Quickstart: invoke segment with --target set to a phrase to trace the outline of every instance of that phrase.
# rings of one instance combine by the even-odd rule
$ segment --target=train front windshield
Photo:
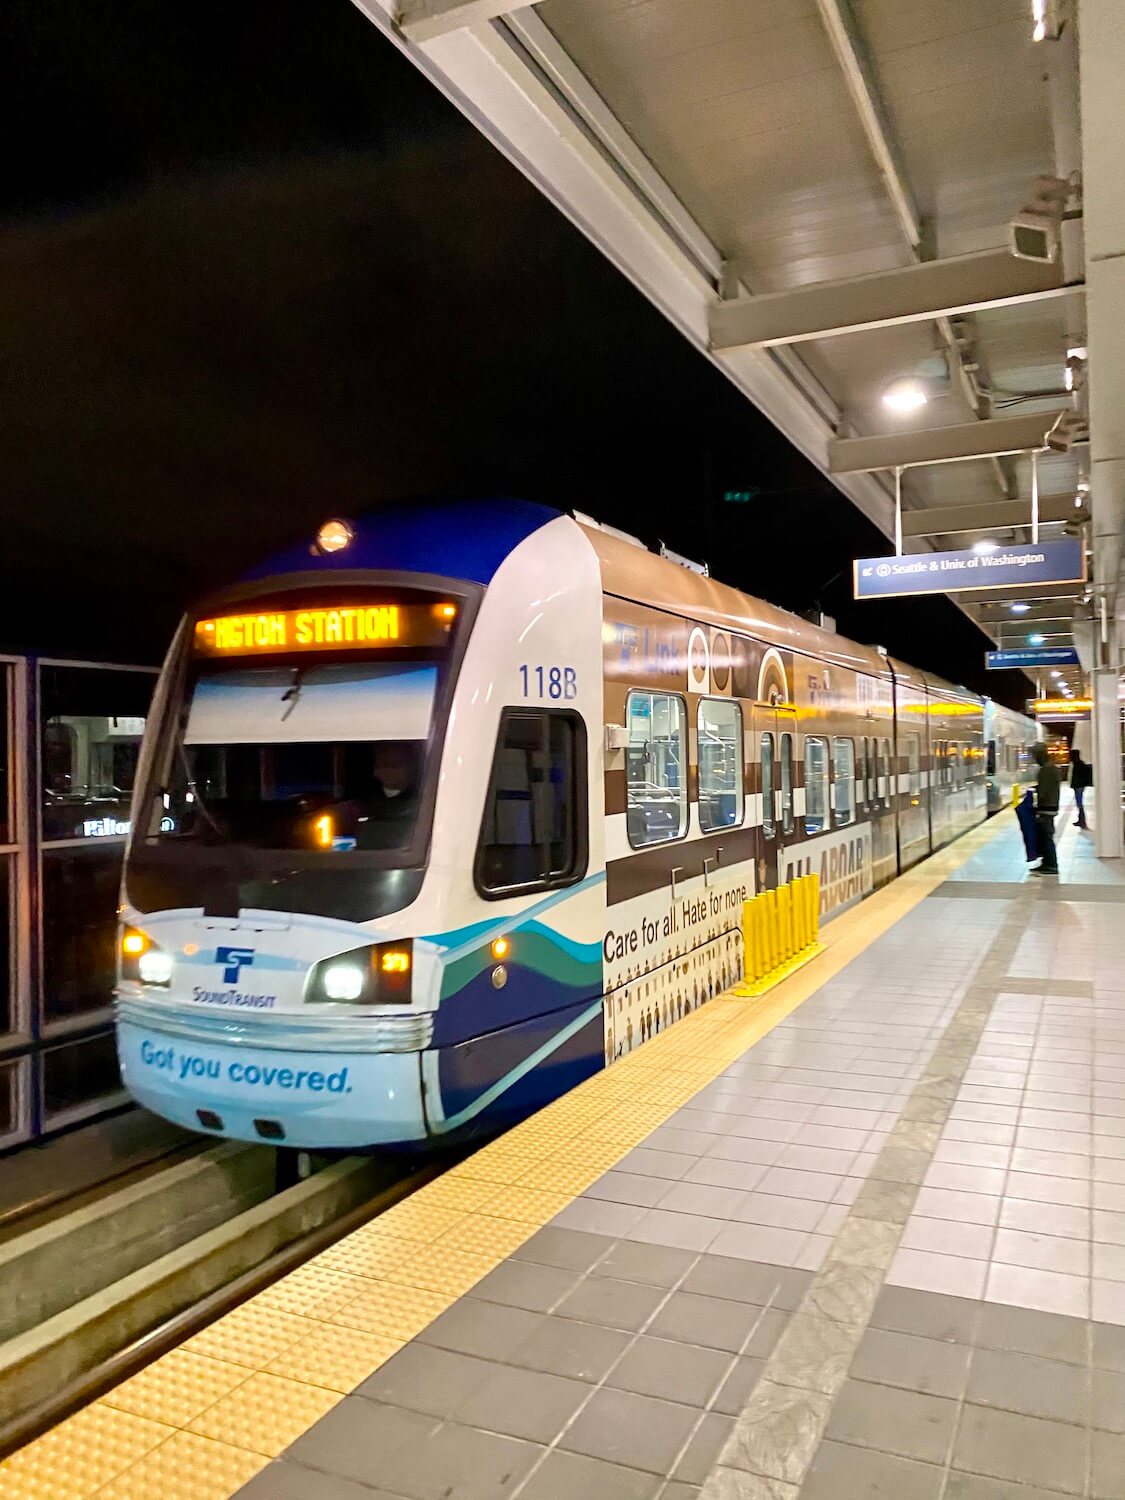
[[[323,850],[343,854],[362,849],[401,850],[409,846],[416,831],[425,748],[433,713],[437,673],[435,665],[366,662],[327,665],[267,666],[201,673],[195,680],[166,785],[160,789],[162,811],[157,836],[160,841],[194,840],[206,845],[239,845],[262,849]]]
[[[450,656],[458,609],[450,603],[411,603],[272,611],[197,622],[160,721],[126,869],[127,898],[141,911],[188,907],[231,916],[246,907],[366,919],[399,909],[413,899],[426,863],[437,764],[435,724],[451,685]]]

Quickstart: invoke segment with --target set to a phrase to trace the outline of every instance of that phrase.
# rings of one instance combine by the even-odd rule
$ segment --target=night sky
[[[1025,678],[982,672],[985,638],[948,602],[855,605],[850,599],[850,558],[888,549],[885,540],[344,0],[105,0],[7,0],[0,23],[3,128],[11,149],[1,186],[0,313],[4,352],[0,378],[0,647],[155,662],[187,601],[330,516],[426,495],[512,494],[584,511],[712,564],[716,576],[792,609],[826,608],[846,633],[1019,704],[1028,694]],[[725,489],[758,491],[749,505],[724,504]]]

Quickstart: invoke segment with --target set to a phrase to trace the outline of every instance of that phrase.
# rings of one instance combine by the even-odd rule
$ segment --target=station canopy
[[[355,0],[358,5],[884,533],[894,548],[898,476],[903,551],[948,550],[1032,540],[1033,487],[1037,493],[1039,541],[1080,534],[1089,517],[1087,430],[1084,417],[1085,317],[1077,45],[1054,0],[614,0],[547,0],[523,7],[504,0]],[[1010,595],[963,594],[958,602],[1000,644],[1070,645],[1085,590],[1057,584],[1021,598],[1030,608],[1013,614]]]

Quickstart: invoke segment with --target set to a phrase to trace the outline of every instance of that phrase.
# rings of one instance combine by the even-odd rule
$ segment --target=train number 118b
[[[525,664],[519,667],[524,698],[533,696],[555,700],[571,700],[577,696],[576,669],[572,666],[530,666]]]

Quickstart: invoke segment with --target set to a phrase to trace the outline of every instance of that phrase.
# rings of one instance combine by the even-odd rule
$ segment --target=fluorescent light
[[[1011,613],[1020,615],[1028,613],[1031,607],[1027,602],[1013,602],[1010,607]]]
[[[1045,636],[1040,633],[1031,633],[1028,638],[1029,643],[1033,646],[1042,646],[1045,642]]]
[[[882,402],[887,409],[899,415],[906,415],[918,410],[928,402],[928,395],[923,383],[915,378],[907,378],[896,381],[886,388],[882,396]]]
[[[1057,679],[1061,679],[1063,675],[1061,671],[1056,669],[1051,672],[1051,676]]]
[[[990,539],[983,539],[974,543],[971,550],[976,554],[981,555],[987,555],[996,552],[999,548],[1000,544]]]
[[[1032,0],[1032,12],[1034,25],[1033,30],[1033,41],[1038,42],[1045,40],[1047,33],[1047,0]]]

